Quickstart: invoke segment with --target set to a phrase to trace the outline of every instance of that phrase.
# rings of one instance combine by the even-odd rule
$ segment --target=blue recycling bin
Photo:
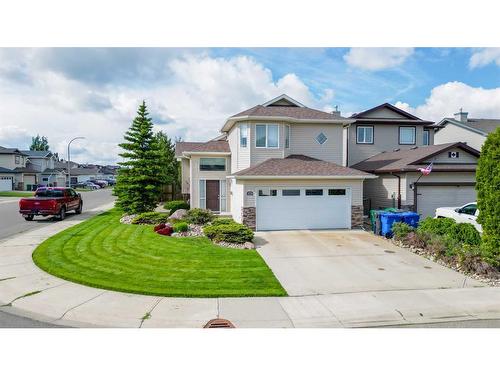
[[[392,225],[396,222],[402,222],[403,220],[403,213],[402,213],[381,212],[383,213],[379,213],[381,228],[380,234],[383,236],[388,237],[392,237],[393,234],[392,229]]]
[[[404,212],[403,215],[403,222],[415,228],[417,228],[419,221],[420,216],[418,213],[414,212]]]

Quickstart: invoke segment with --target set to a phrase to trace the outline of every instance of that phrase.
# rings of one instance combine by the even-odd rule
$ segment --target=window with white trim
[[[290,146],[290,125],[286,125],[285,128],[285,148],[289,148]]]
[[[361,144],[373,144],[373,126],[357,126],[356,131],[357,135],[356,136],[356,143]]]
[[[265,188],[263,188],[259,190],[259,196],[277,196],[277,190],[275,189]]]
[[[300,189],[283,189],[282,192],[282,196],[300,196]]]
[[[219,190],[220,200],[220,210],[221,212],[225,212],[227,210],[226,193],[227,184],[226,186],[226,180],[220,180],[220,186]]]
[[[225,171],[225,167],[226,159],[224,158],[200,158],[200,171]]]
[[[15,158],[15,164],[20,164],[20,156],[16,155]]]
[[[423,145],[429,145],[430,143],[430,137],[429,130],[424,130],[423,133]]]
[[[415,143],[415,139],[416,129],[415,127],[401,126],[399,129],[399,144],[404,145],[414,145]]]
[[[322,196],[323,194],[323,189],[306,189],[305,191],[305,195],[308,196]]]
[[[279,126],[276,124],[256,124],[256,139],[255,144],[256,148],[279,148]]]
[[[248,125],[246,124],[241,124],[240,127],[240,147],[245,148],[247,147],[248,141]]]
[[[318,134],[315,139],[318,143],[318,144],[322,145],[326,142],[328,138],[327,139],[326,135],[322,132]]]
[[[199,180],[199,207],[205,209],[206,207],[206,180]]]

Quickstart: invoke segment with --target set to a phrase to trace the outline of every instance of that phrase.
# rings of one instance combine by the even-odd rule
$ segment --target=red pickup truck
[[[19,202],[19,211],[27,221],[33,220],[34,216],[37,215],[47,216],[52,215],[56,216],[59,220],[63,220],[65,218],[68,211],[74,210],[76,214],[80,214],[82,212],[83,202],[80,194],[70,188],[60,187],[49,188],[39,188],[37,189],[33,198],[22,198]]]

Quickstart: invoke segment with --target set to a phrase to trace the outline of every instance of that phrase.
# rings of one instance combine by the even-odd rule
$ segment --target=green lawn
[[[152,295],[193,297],[264,296],[283,296],[287,294],[256,250],[237,250],[224,248],[213,245],[207,238],[173,238],[155,234],[151,226],[119,224],[120,212],[116,210],[111,210],[68,229],[48,239],[38,246],[33,255],[34,262],[45,271],[61,278],[90,286],[119,291]]]
[[[34,192],[15,191],[2,191],[4,192],[0,192],[0,197],[29,197],[34,196]]]

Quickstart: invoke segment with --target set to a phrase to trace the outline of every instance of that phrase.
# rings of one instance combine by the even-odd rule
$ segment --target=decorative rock
[[[188,210],[184,209],[178,209],[171,215],[170,215],[168,219],[174,219],[179,220],[184,218],[187,214]]]
[[[254,243],[250,242],[245,242],[243,245],[245,249],[255,249],[255,247]]]
[[[214,244],[224,247],[235,249],[245,250],[250,249],[254,249],[255,247],[253,243],[249,242],[243,243],[245,244],[233,243],[222,241],[218,242],[214,241]]]
[[[120,220],[120,223],[125,224],[131,224],[133,219],[138,215],[135,214],[131,214],[133,215],[127,215],[123,216]]]

